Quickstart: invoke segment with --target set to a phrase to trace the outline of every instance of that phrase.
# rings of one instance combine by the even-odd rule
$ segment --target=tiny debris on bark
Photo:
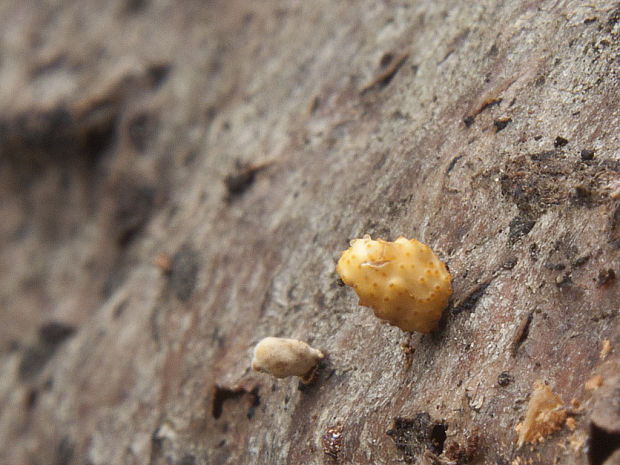
[[[321,437],[323,452],[334,459],[338,459],[339,455],[342,451],[344,444],[344,439],[342,434],[344,426],[340,422],[337,425],[329,427],[326,431]]]
[[[427,412],[420,412],[412,418],[395,417],[393,428],[385,433],[390,436],[399,450],[404,454],[404,459],[406,463],[414,463],[417,456],[421,454],[426,449],[430,450],[433,454],[440,455],[443,451],[446,436],[447,425],[442,422],[433,421]]]
[[[404,53],[395,60],[393,60],[391,65],[387,69],[374,79],[361,89],[360,94],[362,95],[366,93],[375,87],[382,88],[388,85],[407,59],[410,53]]]
[[[495,133],[497,133],[506,128],[506,127],[512,120],[512,119],[508,117],[506,118],[505,118],[494,120],[494,123]]]

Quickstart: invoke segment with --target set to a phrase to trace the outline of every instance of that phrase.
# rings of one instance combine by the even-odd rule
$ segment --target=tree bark
[[[59,2],[3,2],[0,6],[0,263],[0,462],[11,464],[443,464],[608,463],[620,440],[619,390],[620,212],[620,4],[613,1],[356,1],[69,1]],[[437,330],[430,334],[406,333],[377,319],[338,278],[334,265],[351,239],[368,234],[391,241],[402,235],[428,244],[450,268],[454,293]],[[310,385],[250,371],[253,346],[265,336],[296,337],[327,354]],[[563,402],[569,420],[542,442],[518,447],[516,427],[524,418],[535,381],[543,381]]]

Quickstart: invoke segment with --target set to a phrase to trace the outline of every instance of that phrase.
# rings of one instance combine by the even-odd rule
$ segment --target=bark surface
[[[620,4],[612,1],[543,0],[537,1],[263,1],[71,0],[30,2],[5,1],[0,4],[0,458],[2,464],[445,464],[608,464],[620,438],[619,316],[620,283]],[[334,264],[351,239],[365,235],[393,240],[402,234],[428,244],[451,269],[454,293],[437,331],[427,335],[405,333],[376,319],[370,309],[358,306],[354,290],[340,285]],[[295,337],[327,354],[311,385],[250,371],[253,346],[265,336]],[[517,446],[517,425],[523,421],[536,380],[544,382],[563,400],[569,421],[540,444]],[[584,384],[600,374],[602,386],[587,391]]]

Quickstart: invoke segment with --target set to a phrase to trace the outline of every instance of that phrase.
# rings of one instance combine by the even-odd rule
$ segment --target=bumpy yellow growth
[[[406,331],[415,331],[427,333],[435,329],[451,294],[451,276],[443,262],[425,245],[414,239],[409,240],[401,236],[393,243],[381,239],[373,240],[368,235],[362,239],[356,239],[351,242],[351,247],[343,253],[337,265],[337,271],[344,282],[355,289],[359,297],[360,305],[371,307],[376,316]]]

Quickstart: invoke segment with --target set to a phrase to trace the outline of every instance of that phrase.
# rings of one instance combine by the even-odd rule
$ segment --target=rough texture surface
[[[606,418],[617,404],[618,377],[600,365],[617,361],[620,258],[620,4],[614,1],[543,0],[539,1],[264,1],[68,0],[0,3],[0,462],[14,464],[342,464],[440,463],[447,459],[489,464],[605,462],[620,434],[618,418]],[[450,268],[455,292],[436,333],[411,335],[384,324],[358,307],[355,294],[339,286],[334,264],[351,239],[366,234],[392,240],[402,235],[427,243]],[[249,370],[253,346],[267,335],[299,338],[327,354],[312,385],[300,388],[294,380],[270,380]],[[575,432],[564,427],[538,446],[517,448],[515,427],[523,418],[534,381],[543,380],[567,403],[575,398]],[[604,377],[602,388],[586,393],[583,384],[597,373]],[[599,355],[604,338],[613,348],[603,363]]]

